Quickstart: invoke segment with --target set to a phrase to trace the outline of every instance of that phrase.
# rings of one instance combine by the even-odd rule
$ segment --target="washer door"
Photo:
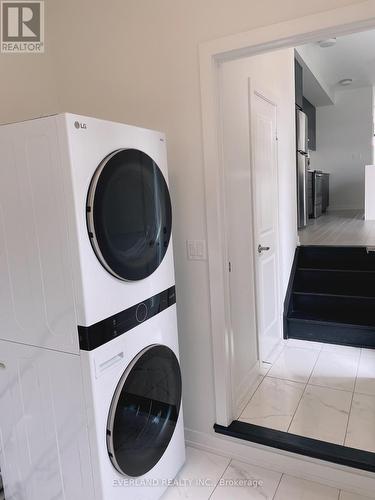
[[[87,221],[90,239],[94,250],[101,263],[108,271],[119,279],[134,281],[143,279],[152,274],[161,263],[167,250],[171,234],[172,216],[170,196],[166,182],[161,171],[157,165],[147,154],[135,149],[122,149],[114,152],[104,159],[97,169],[90,185],[87,202]]]
[[[141,351],[128,367],[117,386],[111,405],[107,425],[107,447],[110,458],[115,468],[122,474],[134,477],[140,476],[146,473],[156,465],[164,453],[171,439],[177,423],[181,402],[181,374],[178,361],[172,350],[165,346],[159,345],[152,345]]]

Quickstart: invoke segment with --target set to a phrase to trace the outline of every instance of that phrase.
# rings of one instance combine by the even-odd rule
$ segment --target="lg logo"
[[[84,123],[80,123],[79,121],[75,121],[74,124],[75,128],[78,129],[87,129],[87,125]]]
[[[2,24],[1,22],[2,34],[1,46],[2,52],[44,52],[44,2],[40,1],[15,1],[10,0],[1,2]]]

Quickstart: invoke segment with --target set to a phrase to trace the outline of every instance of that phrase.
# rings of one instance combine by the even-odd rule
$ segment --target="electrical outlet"
[[[206,247],[206,241],[204,240],[187,240],[187,256],[189,260],[206,260],[207,256]]]

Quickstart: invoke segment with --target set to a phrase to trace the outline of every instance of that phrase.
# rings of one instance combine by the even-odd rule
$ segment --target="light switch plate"
[[[207,260],[206,242],[205,240],[187,240],[187,256],[189,260]]]

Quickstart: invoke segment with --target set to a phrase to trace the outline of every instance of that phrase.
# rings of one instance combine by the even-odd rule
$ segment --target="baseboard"
[[[234,399],[234,408],[238,414],[237,419],[245,408],[251,397],[255,391],[260,382],[258,381],[260,372],[259,361],[247,372],[242,381],[234,391],[235,392]]]
[[[285,346],[285,341],[281,331],[279,340],[277,344],[274,348],[269,355],[267,360],[263,361],[266,363],[273,364],[278,358]],[[280,320],[280,324],[283,325],[283,316],[281,316]]]
[[[364,211],[364,207],[349,207],[347,206],[343,207],[341,206],[337,207],[329,206],[329,207],[327,210],[328,214],[330,212],[334,212],[353,211]]]
[[[320,460],[276,449],[235,438],[216,434],[213,430],[209,434],[185,428],[185,436],[187,445],[234,459],[297,477],[322,483],[335,488],[341,489],[372,498],[375,490],[375,474]]]

